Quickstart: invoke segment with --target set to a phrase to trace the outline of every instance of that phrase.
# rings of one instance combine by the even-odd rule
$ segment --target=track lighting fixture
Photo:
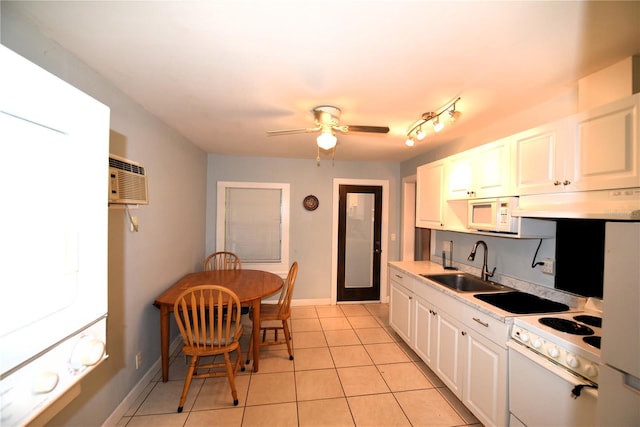
[[[434,130],[436,133],[441,131],[444,127],[444,125],[443,123],[439,121],[439,117],[438,116],[434,119],[433,124],[433,126]]]
[[[455,99],[446,104],[437,112],[427,112],[423,113],[420,119],[413,123],[407,132],[407,138],[405,142],[407,146],[411,147],[415,144],[416,140],[419,141],[423,140],[427,136],[422,126],[431,120],[434,132],[439,132],[445,127],[444,122],[440,121],[440,116],[446,112],[447,112],[451,123],[454,123],[461,115],[460,111],[456,110],[456,103],[462,98],[456,97]]]

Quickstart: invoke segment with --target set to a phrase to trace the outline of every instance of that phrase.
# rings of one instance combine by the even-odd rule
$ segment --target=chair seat
[[[239,341],[239,337],[237,340],[232,334],[227,341],[223,335],[220,343],[216,336],[213,343],[213,345],[229,346],[235,342]],[[212,345],[210,340],[208,337],[205,343],[200,341],[201,344]],[[229,324],[231,324],[231,330],[235,330],[236,324],[234,321]],[[239,336],[242,336],[243,332],[243,327],[242,325],[238,326],[240,331]],[[194,335],[193,337],[194,341],[198,338]]]
[[[261,321],[274,320],[279,320],[279,306],[276,304],[260,304],[260,315]],[[252,312],[249,317],[253,320]]]

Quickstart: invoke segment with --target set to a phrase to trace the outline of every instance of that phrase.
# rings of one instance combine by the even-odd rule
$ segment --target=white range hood
[[[625,189],[559,193],[538,195],[520,196],[518,207],[512,210],[512,216],[519,217],[542,218],[567,218],[621,220],[633,220],[640,221],[640,188],[629,188]]]

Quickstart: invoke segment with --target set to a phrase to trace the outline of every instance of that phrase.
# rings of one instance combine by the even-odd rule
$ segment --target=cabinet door
[[[437,331],[436,362],[435,367],[435,371],[440,378],[455,395],[462,400],[462,387],[464,363],[465,346],[466,342],[463,338],[463,331],[457,322],[450,318],[446,313],[438,312],[436,325]]]
[[[512,194],[511,181],[511,138],[509,137],[484,145],[473,151],[473,188],[474,196],[479,198],[508,196]]]
[[[411,292],[396,282],[392,280],[390,282],[390,289],[389,322],[391,327],[409,344],[411,343],[411,317],[412,313],[411,306],[413,296]]]
[[[485,426],[502,426],[507,425],[508,412],[507,405],[507,350],[481,336],[475,332],[471,331],[466,334],[466,350],[465,377],[462,401]]]
[[[638,126],[640,122],[640,93],[579,115],[570,118],[571,139],[567,157],[567,169],[573,173],[565,178],[572,182],[566,188],[571,191],[577,191],[636,187],[640,185],[640,138]]]
[[[422,298],[414,297],[413,301],[414,321],[414,333],[412,346],[414,350],[425,362],[428,366],[432,366],[435,354],[436,338],[436,331],[435,324],[436,318],[433,306]]]
[[[473,157],[468,151],[460,154],[447,158],[447,166],[446,170],[447,176],[447,200],[453,200],[468,199],[475,196],[472,179],[473,175],[473,170],[472,161]]]
[[[444,162],[439,161],[417,167],[417,183],[416,206],[416,227],[436,229],[442,229],[444,226],[443,196]]]
[[[567,122],[563,120],[515,134],[512,141],[516,167],[512,178],[515,195],[523,195],[559,192],[563,190],[563,182],[569,179],[564,174],[563,166],[564,152],[568,140]]]

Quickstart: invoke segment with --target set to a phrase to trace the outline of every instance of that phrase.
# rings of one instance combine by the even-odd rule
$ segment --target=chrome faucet
[[[484,249],[484,254],[483,261],[482,270],[480,278],[486,281],[495,274],[496,267],[490,273],[488,270],[487,260],[488,254],[488,250],[487,246],[485,242],[479,239],[474,245],[468,258],[469,261],[474,261],[478,245],[482,245]]]

